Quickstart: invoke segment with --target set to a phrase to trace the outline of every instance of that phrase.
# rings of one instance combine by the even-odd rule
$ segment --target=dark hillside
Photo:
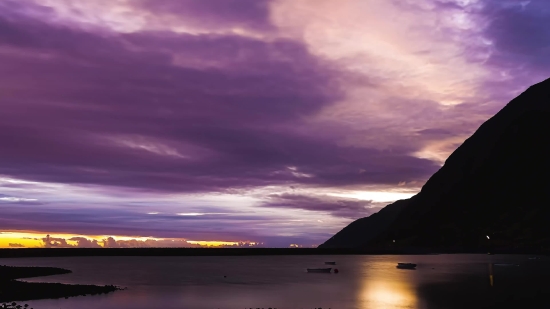
[[[449,157],[442,168],[432,176],[417,195],[410,199],[391,223],[373,238],[366,237],[364,243],[354,242],[363,247],[390,247],[394,238],[397,246],[436,248],[453,248],[467,251],[487,247],[538,249],[547,248],[550,243],[550,188],[550,79],[533,86],[512,101],[498,113],[486,122]],[[328,241],[324,244],[333,247],[349,247],[351,242],[346,237],[338,242]],[[375,217],[370,220],[361,219],[349,225],[371,224]],[[399,201],[385,208],[394,208]],[[367,229],[355,226],[355,230]],[[337,234],[333,239],[342,239]],[[490,244],[485,235],[490,235]]]

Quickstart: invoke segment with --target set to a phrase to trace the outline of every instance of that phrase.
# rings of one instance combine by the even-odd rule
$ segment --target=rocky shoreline
[[[92,285],[79,285],[55,283],[39,283],[16,280],[18,279],[72,273],[70,270],[60,268],[44,267],[20,267],[0,266],[0,303],[5,303],[15,301],[25,301],[43,299],[48,299],[65,298],[77,296],[104,294],[120,290],[122,288],[111,285],[102,286]]]

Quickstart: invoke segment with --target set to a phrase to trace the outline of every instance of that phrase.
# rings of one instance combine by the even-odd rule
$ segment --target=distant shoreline
[[[361,249],[329,249],[307,248],[22,248],[18,249],[0,249],[0,258],[41,257],[100,256],[268,256],[273,255],[277,256],[284,255],[416,255],[439,254],[487,254],[487,251],[475,250],[439,250],[417,249],[383,250]],[[503,249],[493,251],[494,254],[520,254],[547,255],[548,251],[534,250]]]

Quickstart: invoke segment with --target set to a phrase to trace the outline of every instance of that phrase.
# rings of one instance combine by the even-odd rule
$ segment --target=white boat
[[[537,257],[529,257],[528,259],[533,260],[537,260],[541,258]]]
[[[418,264],[410,263],[398,263],[396,267],[398,268],[405,269],[415,269],[417,265]]]
[[[336,265],[336,262],[325,262],[326,265]]]
[[[330,273],[332,268],[307,268],[307,272],[310,273]]]

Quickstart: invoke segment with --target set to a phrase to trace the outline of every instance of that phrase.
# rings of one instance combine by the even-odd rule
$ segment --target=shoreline
[[[25,301],[45,299],[55,299],[90,295],[105,294],[122,289],[112,285],[103,286],[53,283],[29,282],[19,280],[17,279],[31,278],[55,275],[59,275],[71,273],[71,271],[66,269],[50,267],[28,267],[0,266],[0,303],[5,303],[15,301]]]
[[[292,255],[417,255],[440,254],[487,254],[487,250],[433,249],[405,248],[401,249],[339,249],[317,248],[92,248],[11,248],[9,249],[0,249],[0,259],[5,258],[42,257],[73,257],[116,256],[269,256]],[[498,254],[548,255],[548,251],[544,250],[510,249],[493,249],[491,253]]]

